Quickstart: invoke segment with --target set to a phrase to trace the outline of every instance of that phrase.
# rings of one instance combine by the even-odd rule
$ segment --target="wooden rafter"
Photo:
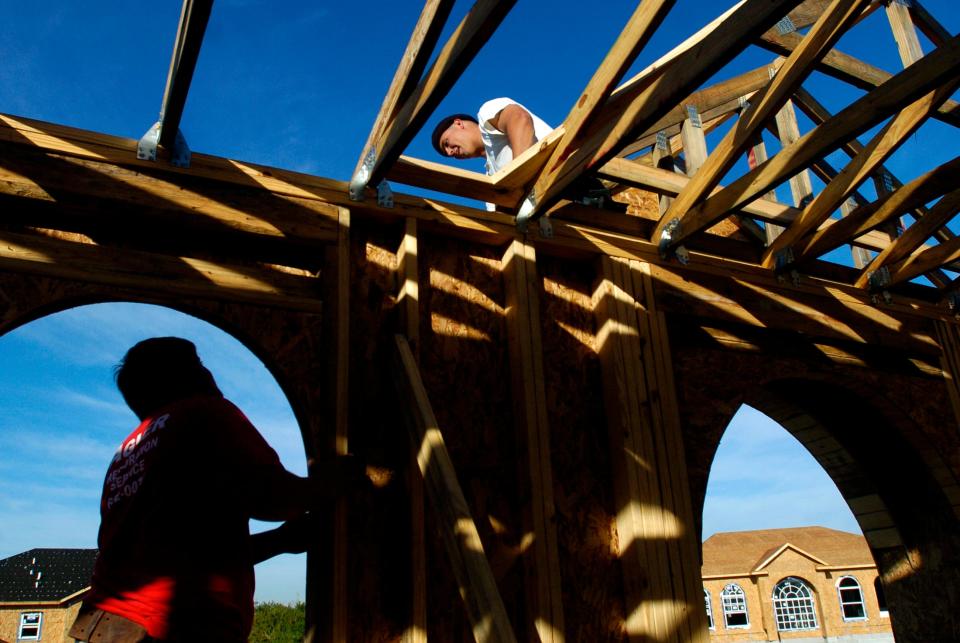
[[[439,39],[443,27],[454,5],[454,0],[427,0],[421,13],[387,92],[363,150],[354,170],[354,177],[358,174],[372,149],[376,155],[375,144],[381,140],[384,130],[396,117],[398,111],[408,98],[422,75]]]
[[[563,122],[564,134],[545,164],[547,168],[556,167],[575,150],[579,140],[605,104],[621,79],[674,4],[676,0],[652,0],[639,4],[614,44]],[[546,194],[554,177],[548,173],[541,173],[533,189],[533,194]]]
[[[377,184],[431,115],[433,111],[513,6],[517,0],[478,0],[450,37],[421,81],[397,111],[395,116],[376,139],[369,144],[367,150],[376,152],[368,164],[366,155],[363,161],[364,170],[356,175],[351,190],[357,198],[363,186]]]
[[[819,126],[754,170],[749,172],[715,195],[688,210],[683,219],[682,237],[686,237],[708,227],[732,211],[739,209],[810,164],[813,160],[840,146],[844,142],[867,130],[947,81],[955,79],[960,69],[960,37],[955,37],[947,43],[840,112],[831,120]]]
[[[599,168],[666,114],[677,101],[732,59],[746,44],[799,3],[798,0],[744,0],[736,9],[669,54],[661,67],[656,65],[629,81],[612,95],[594,126],[587,128],[576,151],[557,164],[545,168],[532,193],[536,206],[535,214],[543,212],[559,198],[564,189],[585,172]]]
[[[858,287],[867,287],[870,274],[888,265],[893,264],[907,257],[914,252],[940,227],[946,224],[960,209],[960,190],[954,190],[944,196],[931,208],[923,219],[918,220],[906,229],[902,235],[892,242],[890,246],[878,254],[863,270],[854,285]]]
[[[795,261],[800,262],[820,255],[848,242],[852,238],[880,226],[894,217],[899,216],[921,204],[928,202],[939,197],[952,189],[960,177],[960,156],[934,169],[895,191],[888,193],[869,205],[856,209],[852,213],[829,228],[821,230],[794,246]]]
[[[889,81],[893,74],[834,49],[822,58],[817,67],[819,71],[848,83],[863,90],[871,91]],[[766,32],[758,44],[780,55],[788,55],[803,41],[803,36],[797,33],[779,34],[775,32]],[[946,123],[960,127],[960,103],[950,100],[941,107],[934,117]],[[945,39],[941,45],[947,43],[950,39]]]
[[[830,216],[832,212],[856,190],[858,186],[877,170],[909,136],[913,134],[960,83],[960,76],[953,81],[918,100],[898,113],[851,161],[806,207],[800,218],[796,221],[767,248],[762,259],[762,265],[769,268],[774,267],[779,253],[810,232]],[[804,257],[795,252],[794,259],[800,262]]]
[[[654,231],[653,240],[658,241],[663,235],[667,227],[677,221],[681,224],[679,233],[670,237],[678,242],[688,234],[684,225],[685,215],[693,205],[700,202],[717,184],[738,159],[744,148],[752,143],[756,135],[775,114],[781,109],[795,89],[807,77],[813,64],[829,50],[861,12],[868,0],[834,0],[799,47],[790,55],[768,85],[758,91],[754,100],[741,114],[740,118],[718,145],[701,169],[675,200]]]

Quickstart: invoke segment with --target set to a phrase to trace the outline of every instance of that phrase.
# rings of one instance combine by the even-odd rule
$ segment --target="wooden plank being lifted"
[[[453,569],[476,641],[487,643],[512,642],[516,641],[476,526],[461,488],[413,355],[405,338],[397,334],[395,338],[394,367],[394,379],[405,420],[417,453],[417,462],[424,478],[429,499],[436,514],[444,544]]]

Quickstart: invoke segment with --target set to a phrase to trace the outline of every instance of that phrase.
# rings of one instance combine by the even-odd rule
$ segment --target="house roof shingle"
[[[755,570],[782,547],[788,544],[832,566],[874,564],[872,555],[863,536],[818,526],[718,533],[704,541],[702,576],[738,574],[746,575]]]
[[[37,548],[0,560],[0,602],[34,602],[59,601],[89,586],[97,549],[67,549]]]

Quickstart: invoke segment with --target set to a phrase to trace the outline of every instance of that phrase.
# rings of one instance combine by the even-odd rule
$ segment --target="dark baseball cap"
[[[450,126],[455,120],[463,120],[478,123],[477,118],[471,115],[462,113],[458,113],[446,117],[438,122],[432,134],[432,144],[436,151],[442,156],[447,156],[440,144],[440,140],[442,135]]]

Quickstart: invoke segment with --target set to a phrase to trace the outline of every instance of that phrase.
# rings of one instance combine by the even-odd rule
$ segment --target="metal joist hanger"
[[[191,154],[179,127],[187,97],[214,0],[184,0],[159,118],[138,143],[137,155],[139,159],[156,160],[158,146],[171,150],[171,164],[180,167],[189,167]]]

